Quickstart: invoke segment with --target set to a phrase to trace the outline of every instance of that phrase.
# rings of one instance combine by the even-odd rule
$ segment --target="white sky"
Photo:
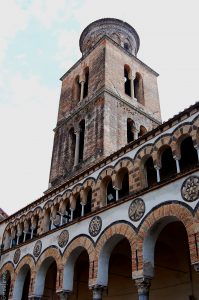
[[[147,64],[160,74],[158,81],[162,116],[164,121],[199,100],[199,32],[198,1],[170,0],[165,1],[155,0],[72,0],[0,0],[1,7],[0,12],[0,134],[1,138],[0,157],[0,186],[1,190],[0,199],[0,206],[9,214],[13,213],[24,206],[40,197],[47,188],[48,182],[53,141],[53,133],[51,129],[55,128],[60,91],[60,85],[59,78],[80,58],[79,45],[79,37],[82,31],[90,22],[103,17],[113,17],[121,19],[132,25],[140,35],[141,45],[137,57]]]

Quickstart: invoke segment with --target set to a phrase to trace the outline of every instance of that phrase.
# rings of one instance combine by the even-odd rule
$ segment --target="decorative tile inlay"
[[[67,243],[69,238],[69,234],[67,230],[63,230],[58,237],[58,244],[62,249],[65,245],[66,246]]]
[[[100,233],[102,225],[102,220],[99,216],[95,216],[95,218],[94,216],[90,222],[89,227],[89,232],[92,237],[94,237],[98,235]]]
[[[189,176],[183,183],[181,189],[181,193],[182,197],[185,201],[192,202],[198,199],[199,197],[199,177],[195,176]]]
[[[129,218],[133,221],[135,222],[140,220],[143,216],[145,212],[145,205],[144,201],[140,198],[136,198],[138,199],[133,200],[130,205],[129,208],[128,215],[129,213]]]
[[[37,257],[40,255],[42,248],[42,242],[39,240],[38,240],[35,245],[33,250],[33,254],[36,258]]]
[[[13,261],[16,265],[17,264],[20,258],[21,254],[21,250],[19,249],[17,249],[14,254]]]

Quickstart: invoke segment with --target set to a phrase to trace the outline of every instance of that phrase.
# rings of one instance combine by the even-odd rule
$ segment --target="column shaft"
[[[86,82],[82,81],[81,81],[80,85],[81,83],[81,90],[80,97],[80,101],[84,100],[83,99],[84,91],[84,83]]]
[[[80,132],[78,131],[75,132],[76,137],[75,150],[74,167],[75,166],[77,166],[79,162],[79,150],[80,136]]]

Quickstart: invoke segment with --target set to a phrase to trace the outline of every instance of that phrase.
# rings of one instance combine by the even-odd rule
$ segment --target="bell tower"
[[[157,80],[158,74],[137,58],[140,42],[138,34],[132,26],[120,20],[111,18],[107,18],[98,20],[88,25],[81,34],[79,43],[82,56],[61,78],[62,83],[58,115],[57,124],[55,130],[54,142],[49,183],[49,188],[54,187],[68,179],[78,172],[85,170],[91,165],[104,158],[129,143],[134,141],[147,132],[158,126],[161,122]]]

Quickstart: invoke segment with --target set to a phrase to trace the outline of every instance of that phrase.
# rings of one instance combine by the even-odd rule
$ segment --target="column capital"
[[[99,285],[93,285],[95,286],[91,286],[91,289],[93,293],[93,300],[101,300],[102,298],[103,290],[107,287]]]
[[[72,292],[73,291],[65,290],[60,290],[62,291],[58,291],[55,293],[59,296],[60,300],[67,300],[69,296]]]
[[[138,294],[141,295],[145,295],[149,293],[149,291],[151,284],[151,278],[143,277],[141,278],[139,278],[135,280],[135,284],[138,290]]]

